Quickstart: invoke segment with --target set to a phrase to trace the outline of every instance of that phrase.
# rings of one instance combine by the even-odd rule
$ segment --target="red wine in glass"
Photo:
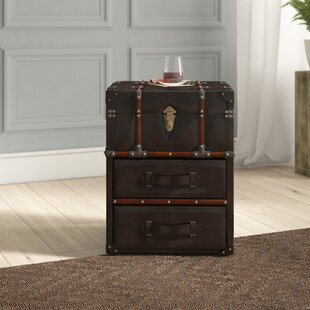
[[[179,82],[183,80],[183,75],[178,72],[164,72],[163,78],[164,80],[164,82],[169,83],[175,83]]]
[[[175,83],[179,82],[183,80],[183,67],[182,60],[180,56],[166,56],[165,59],[164,72],[163,76],[164,82],[169,83]]]

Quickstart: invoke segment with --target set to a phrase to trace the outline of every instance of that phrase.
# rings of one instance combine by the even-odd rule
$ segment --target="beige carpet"
[[[239,309],[310,309],[310,229],[248,237],[236,239],[236,254],[230,257],[178,256],[104,256],[0,269],[0,309]]]

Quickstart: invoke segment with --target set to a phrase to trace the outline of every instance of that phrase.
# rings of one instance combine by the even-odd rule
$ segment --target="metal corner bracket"
[[[228,256],[234,254],[234,251],[232,247],[228,247],[230,248],[223,249],[219,254],[222,256]]]
[[[232,110],[226,110],[225,113],[225,118],[234,118],[234,111]]]
[[[137,144],[134,151],[129,151],[129,157],[132,158],[146,158],[147,156],[147,151],[143,151],[142,149],[142,145],[139,144],[138,146]]]
[[[225,151],[225,158],[234,158],[235,156],[235,152],[233,151]]]
[[[114,158],[116,156],[116,152],[111,150],[107,150],[104,152],[106,157],[109,158]]]
[[[118,249],[113,246],[114,245],[108,245],[107,243],[106,248],[106,253],[110,255],[115,255],[119,254],[119,253]]]
[[[205,145],[203,144],[201,145],[199,145],[199,149],[198,151],[194,151],[193,153],[193,157],[196,158],[209,158],[211,157],[211,153],[210,151],[206,151],[205,149]]]

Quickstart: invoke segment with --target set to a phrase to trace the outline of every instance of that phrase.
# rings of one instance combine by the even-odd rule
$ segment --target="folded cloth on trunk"
[[[194,86],[196,82],[195,81],[187,80],[183,80],[179,82],[173,83],[167,83],[162,79],[151,79],[148,83],[151,85],[163,87],[177,87],[190,86]]]

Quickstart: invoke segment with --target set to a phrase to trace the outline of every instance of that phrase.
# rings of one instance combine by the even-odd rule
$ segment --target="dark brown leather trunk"
[[[217,254],[228,255],[233,253],[233,115],[234,94],[229,85],[224,82],[197,82],[195,86],[178,88],[166,88],[151,86],[146,82],[114,82],[108,89],[106,94],[107,106],[107,250],[108,254],[136,253]]]
[[[142,139],[143,148],[149,152],[153,151],[157,152],[162,151],[177,152],[188,151],[192,152],[196,150],[199,143],[200,134],[199,125],[200,116],[199,93],[196,86],[190,87],[168,89],[154,86],[146,85],[143,90],[142,118],[142,126],[143,130]],[[107,149],[117,151],[133,150],[135,145],[136,116],[136,89],[132,87],[135,84],[129,83],[113,84],[107,92],[108,110],[113,111],[114,117],[107,117],[107,128],[108,132],[107,139]],[[206,149],[210,151],[225,151],[233,149],[231,137],[233,133],[229,131],[229,125],[232,121],[229,111],[233,111],[233,93],[227,84],[222,83],[210,82],[208,88],[204,88],[206,93],[205,104],[205,125],[204,132]],[[163,112],[167,106],[173,107],[176,111],[176,115],[174,127],[171,133],[167,131]]]

